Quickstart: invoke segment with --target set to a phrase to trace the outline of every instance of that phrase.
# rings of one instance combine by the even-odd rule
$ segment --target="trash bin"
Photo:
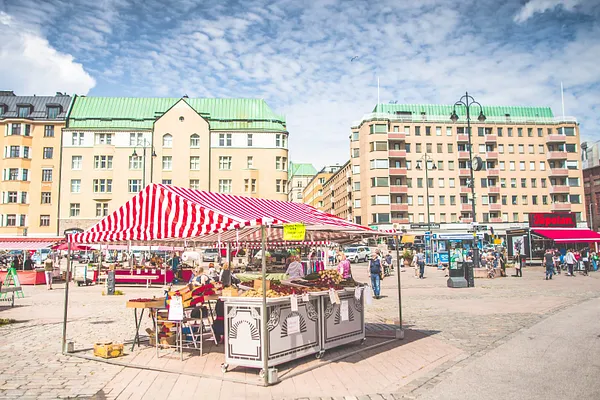
[[[467,282],[468,287],[474,287],[474,272],[473,270],[474,266],[472,261],[466,261],[462,263],[464,271],[464,276]]]

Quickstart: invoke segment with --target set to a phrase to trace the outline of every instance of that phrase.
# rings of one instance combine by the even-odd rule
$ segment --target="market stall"
[[[57,238],[42,238],[20,237],[5,237],[0,239],[0,249],[6,252],[0,256],[1,263],[0,268],[0,280],[6,279],[6,272],[16,257],[20,257],[20,267],[15,269],[21,285],[36,285],[45,284],[45,280],[44,269],[39,265],[34,265],[33,270],[24,270],[24,262],[27,257],[31,257],[33,261],[37,259],[41,261],[42,256],[36,258],[36,254],[44,252],[45,255],[51,250],[47,249],[61,239]]]
[[[357,242],[367,237],[383,234],[341,219],[304,204],[251,198],[193,190],[165,185],[151,184],[116,211],[86,231],[68,236],[70,243],[93,243],[114,244],[129,243],[135,245],[151,244],[189,248],[226,243],[235,249],[259,245],[264,255],[269,242],[280,242],[290,238],[289,232],[295,232],[292,240],[301,242],[334,241],[341,244]],[[296,353],[293,358],[364,338],[364,317],[362,313],[365,295],[361,290],[331,287],[333,292],[327,290],[318,297],[311,293],[307,302],[304,297],[298,304],[298,311],[292,311],[292,295],[274,300],[267,297],[267,260],[264,256],[261,261],[261,286],[256,299],[245,297],[224,297],[227,318],[231,315],[225,331],[225,346],[234,350],[229,359],[240,365],[251,366],[237,360],[235,351],[241,349],[245,343],[253,342],[254,366],[266,372],[277,362],[275,358],[282,360],[289,356],[275,357],[288,351]],[[298,326],[301,332],[288,340],[281,340],[282,330],[287,320],[287,331]],[[273,333],[274,323],[269,321],[272,314],[279,315],[280,328]],[[253,329],[242,318],[254,318]],[[270,346],[271,335],[277,336],[279,332],[279,339]],[[303,325],[300,318],[288,319],[291,312],[305,321]],[[255,347],[256,339],[265,345]],[[347,324],[348,328],[340,329],[341,324]],[[280,313],[273,314],[277,306]],[[265,372],[265,384],[269,380]],[[67,315],[65,311],[65,333]],[[63,344],[67,343],[64,333]]]

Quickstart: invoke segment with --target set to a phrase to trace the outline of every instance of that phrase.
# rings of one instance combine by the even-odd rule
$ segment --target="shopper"
[[[523,255],[517,254],[515,257],[515,266],[516,272],[514,276],[517,277],[522,277],[522,263]]]
[[[178,251],[174,256],[171,261],[171,266],[174,277],[173,281],[174,283],[178,283],[179,282],[178,278],[178,274],[179,266],[181,262],[181,261]]]
[[[338,265],[337,269],[340,274],[344,279],[348,279],[352,277],[351,270],[351,266],[349,261],[346,257],[343,252],[339,252],[338,257],[340,261]]]
[[[373,290],[375,299],[380,299],[380,284],[382,269],[381,261],[376,252],[371,254],[371,259],[369,263],[369,271],[371,279],[371,283]]]
[[[589,251],[587,248],[583,248],[581,252],[581,258],[583,265],[583,274],[586,276],[588,276],[589,266]]]
[[[232,276],[229,263],[225,262],[223,265],[219,275],[219,281],[224,285],[222,286],[227,287],[231,286],[232,282]]]
[[[197,267],[194,274],[191,279],[189,283],[193,283],[194,286],[203,286],[207,284],[208,283],[210,283],[211,279],[208,275],[204,273],[204,268],[202,267]]]
[[[546,268],[546,275],[545,279],[547,280],[552,279],[553,274],[554,270],[554,258],[553,253],[551,249],[547,249],[544,255],[543,260],[544,264]]]
[[[425,256],[422,249],[419,249],[419,250],[416,256],[417,264],[419,268],[419,279],[424,279],[425,261]]]
[[[575,256],[572,250],[573,249],[569,249],[566,254],[565,257],[565,262],[567,265],[568,270],[567,275],[568,276],[574,276],[574,271],[573,271],[576,260]]]
[[[304,268],[300,261],[301,260],[300,256],[295,256],[286,271],[286,273],[289,277],[293,279],[298,278],[302,278],[304,275]]]
[[[44,269],[46,284],[47,290],[53,290],[52,287],[53,271],[54,267],[53,262],[51,257],[47,257],[44,263]],[[67,277],[68,280],[71,277]]]
[[[594,272],[598,270],[598,254],[594,251],[592,251],[591,256],[592,264]]]

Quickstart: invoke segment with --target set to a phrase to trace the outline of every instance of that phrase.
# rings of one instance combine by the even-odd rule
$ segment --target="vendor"
[[[304,268],[300,261],[300,257],[296,256],[290,264],[288,268],[287,269],[286,273],[289,277],[293,279],[296,278],[302,278],[304,275]]]
[[[27,257],[27,258],[24,263],[24,270],[33,270],[33,262],[31,258],[32,257]]]
[[[191,283],[196,286],[203,286],[210,282],[211,281],[210,277],[206,274],[204,272],[204,268],[202,267],[197,267],[195,271],[194,270],[194,274],[190,280],[190,284]]]

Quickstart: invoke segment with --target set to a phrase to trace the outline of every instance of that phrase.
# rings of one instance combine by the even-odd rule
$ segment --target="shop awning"
[[[403,235],[401,241],[401,243],[407,244],[405,243],[414,243],[415,237],[414,235]]]
[[[24,237],[14,238],[0,238],[0,250],[37,250],[47,248],[64,238],[28,238]]]
[[[587,229],[563,229],[541,228],[539,229],[532,229],[532,233],[536,234],[559,243],[579,243],[600,242],[600,233]]]

